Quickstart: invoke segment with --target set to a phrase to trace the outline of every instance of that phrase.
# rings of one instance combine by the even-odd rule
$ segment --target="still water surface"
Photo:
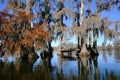
[[[3,59],[0,63],[0,80],[120,80],[120,53],[115,51],[109,51],[103,52],[105,51],[99,51],[99,55],[98,57],[90,58],[92,57],[86,58],[82,58],[78,59],[73,53],[73,58],[60,58],[57,54],[55,50],[53,53],[53,57],[51,58],[47,58],[44,60],[43,60],[40,58],[39,58],[35,61],[31,62],[27,61],[15,61],[14,57],[10,57],[7,63],[5,63]]]

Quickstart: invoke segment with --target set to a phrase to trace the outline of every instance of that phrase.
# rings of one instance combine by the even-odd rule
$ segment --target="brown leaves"
[[[19,55],[20,55],[22,48],[21,50],[21,45],[19,41],[15,43],[14,46],[14,54]]]
[[[6,13],[8,12],[0,12],[0,24],[4,24],[9,23],[8,19],[9,21],[8,17],[9,18],[13,15]]]
[[[50,37],[49,38],[50,32],[51,31],[45,31],[43,27],[45,26],[36,26],[32,31],[32,32],[34,36],[34,38],[39,38],[45,40],[49,39]]]
[[[43,27],[37,26],[32,30],[32,32],[35,38],[39,38],[44,30],[43,31]]]
[[[34,46],[35,48],[35,49],[39,50],[45,48],[45,44],[43,42],[37,41],[36,41]]]
[[[23,35],[24,39],[21,40],[21,44],[22,44],[32,47],[34,43],[35,40],[38,39],[42,40],[46,40],[50,39],[50,38],[49,34],[50,36],[50,31],[44,31],[44,30],[43,26],[37,26],[32,30],[24,30],[24,37]]]
[[[24,37],[25,39],[29,39],[34,40],[34,38],[31,31],[29,30],[25,30],[24,33]]]
[[[10,40],[6,40],[3,46],[5,46],[1,49],[5,49],[3,50],[7,53],[4,55],[8,56],[6,55],[11,55],[15,54],[20,55],[21,51],[21,46],[20,41],[16,41],[18,42]]]
[[[6,41],[3,45],[5,46],[5,50],[7,54],[13,54],[13,53],[17,55],[21,54],[23,50],[22,48],[22,44],[25,48],[29,47],[30,47],[30,48],[34,46],[35,42],[39,42],[36,45],[37,47],[42,46],[42,47],[44,46],[45,48],[45,41],[49,40],[50,38],[51,40],[51,34],[49,30],[45,30],[45,28],[47,24],[47,22],[43,22],[43,23],[36,26],[32,29],[31,30],[30,23],[31,19],[35,18],[33,14],[28,14],[24,11],[21,11],[13,10],[13,14],[9,14],[6,12],[0,12],[0,39],[4,39]]]
[[[18,18],[29,20],[33,18],[35,16],[32,14],[28,14],[24,11],[16,11],[18,16]]]
[[[4,17],[9,16],[10,17],[12,15],[7,13],[7,12],[0,12],[0,17]]]
[[[10,27],[6,26],[8,27],[5,27],[3,31],[5,35],[6,34],[8,36],[12,34],[13,32],[13,31]]]
[[[22,39],[20,42],[21,44],[26,45],[30,47],[33,47],[33,40],[29,39]]]
[[[12,53],[14,49],[13,49],[15,42],[14,41],[6,40],[4,46],[5,44],[6,51],[8,56],[9,53],[9,55],[12,54]]]

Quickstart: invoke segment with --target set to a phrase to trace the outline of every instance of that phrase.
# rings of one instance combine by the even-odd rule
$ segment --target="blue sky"
[[[2,11],[5,7],[7,3],[8,0],[4,0],[4,4],[2,1],[3,0],[0,0],[0,11]]]

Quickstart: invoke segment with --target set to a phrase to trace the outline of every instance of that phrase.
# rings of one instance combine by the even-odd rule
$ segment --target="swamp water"
[[[40,58],[39,58],[35,61],[31,62],[27,61],[15,61],[14,57],[9,57],[9,59],[7,63],[3,62],[5,61],[1,59],[0,64],[0,80],[120,80],[120,52],[112,51],[107,52],[109,51],[103,52],[105,51],[99,51],[99,55],[98,57],[90,58],[92,57],[86,58],[84,58],[78,59],[74,53],[72,58],[60,58],[54,50],[52,58],[47,58],[43,60]]]

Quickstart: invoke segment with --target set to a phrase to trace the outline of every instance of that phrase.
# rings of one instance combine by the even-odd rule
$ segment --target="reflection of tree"
[[[82,62],[78,61],[78,75],[79,73],[78,77],[80,80],[84,80],[93,79],[94,77],[94,80],[99,80],[100,78],[100,73],[98,67],[98,62],[97,58],[98,58],[96,55],[95,57],[81,58],[80,57],[81,61]],[[81,65],[81,66],[80,67],[80,65]]]
[[[47,58],[42,60],[42,65],[44,66],[52,72],[52,68],[51,61],[52,58],[51,57],[47,57]]]
[[[87,58],[83,57],[79,58],[81,59],[81,66],[82,64],[81,73],[81,79],[83,80],[83,79],[87,80],[88,79],[87,75],[88,77],[88,61],[89,57]]]
[[[103,50],[103,58],[105,61],[106,62],[107,61],[107,57],[106,50]]]
[[[98,59],[96,55],[93,60],[95,71],[95,75],[94,73],[95,80],[100,80],[100,72],[98,68]]]
[[[83,80],[88,80],[88,63],[89,57],[80,57],[80,60],[78,60],[78,79]]]
[[[112,56],[113,51],[112,50],[108,50],[108,55],[111,56]]]
[[[52,63],[51,65],[51,60],[53,56],[53,50],[49,51],[50,50],[43,50],[41,53],[42,65],[43,65],[50,70],[51,73],[53,70]]]
[[[115,39],[114,42],[114,49],[116,50],[120,50],[120,39]]]
[[[106,77],[106,80],[120,80],[120,76],[116,76],[114,73],[114,72],[109,73],[106,69],[106,75],[105,73]]]
[[[2,72],[4,69],[4,64],[1,60],[0,63],[0,78],[2,78]]]
[[[120,50],[114,50],[114,56],[117,62],[120,61],[120,53],[119,55],[120,51]]]
[[[52,80],[53,78],[53,77],[50,70],[48,66],[47,67],[44,65],[37,66],[39,67],[34,71],[33,72],[33,68],[32,70],[34,62],[30,62],[25,60],[26,61],[16,61],[14,65],[14,63],[0,63],[0,80],[40,80],[38,79],[43,80]]]
[[[62,74],[63,73],[62,62],[63,62],[61,56],[58,56],[59,64],[60,69],[59,67],[59,73]]]
[[[90,74],[91,77],[93,73],[93,70],[92,72],[93,68],[92,65],[93,67],[92,62],[92,58],[90,56],[89,62],[90,70],[89,68]]]

